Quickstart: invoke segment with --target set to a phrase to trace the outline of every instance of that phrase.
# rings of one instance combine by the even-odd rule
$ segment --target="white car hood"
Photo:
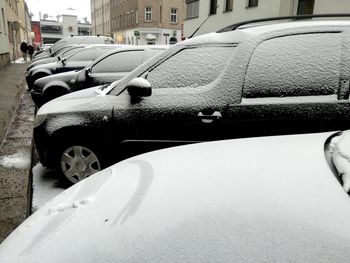
[[[198,262],[347,262],[350,257],[350,201],[329,167],[324,154],[324,143],[332,133],[254,138],[205,143],[166,149],[128,159],[98,173],[65,191],[47,204],[28,219],[4,241],[0,248],[0,262]]]

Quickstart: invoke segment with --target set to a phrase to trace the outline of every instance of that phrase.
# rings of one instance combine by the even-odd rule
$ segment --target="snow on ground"
[[[16,60],[11,62],[11,63],[22,64],[27,63],[27,61],[29,61],[30,60],[28,57],[26,62],[25,60],[23,57],[21,58],[20,58]]]
[[[16,153],[12,155],[0,156],[0,165],[7,168],[27,169],[29,169],[30,165],[30,158],[27,157],[30,156],[30,152],[27,150],[21,150]]]
[[[34,212],[40,208],[48,201],[56,196],[70,186],[62,180],[56,173],[56,172],[45,168],[39,163],[34,166],[32,171],[33,173],[33,193],[32,208],[32,212]]]

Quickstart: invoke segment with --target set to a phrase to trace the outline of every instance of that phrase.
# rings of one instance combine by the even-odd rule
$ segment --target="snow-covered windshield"
[[[350,193],[350,130],[339,133],[332,137],[326,146],[326,155],[331,161],[335,169],[338,176],[338,179],[342,185],[345,192]]]

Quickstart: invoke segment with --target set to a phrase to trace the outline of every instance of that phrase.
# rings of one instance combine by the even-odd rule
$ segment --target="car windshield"
[[[80,49],[76,51],[70,56],[65,59],[68,61],[92,61],[103,54],[115,48],[114,46],[110,45],[110,46],[95,48],[86,48],[82,50]]]

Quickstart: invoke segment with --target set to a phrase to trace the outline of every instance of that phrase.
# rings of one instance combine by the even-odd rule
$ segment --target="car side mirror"
[[[152,95],[152,91],[151,84],[146,79],[142,78],[138,77],[140,78],[135,78],[131,80],[127,86],[127,88],[128,92],[131,97],[147,97]]]
[[[85,69],[85,76],[86,78],[90,78],[91,76],[91,68],[89,67]]]
[[[61,61],[61,57],[59,56],[57,57],[58,61]]]
[[[66,59],[65,58],[61,60],[62,64],[65,65],[66,65]]]

